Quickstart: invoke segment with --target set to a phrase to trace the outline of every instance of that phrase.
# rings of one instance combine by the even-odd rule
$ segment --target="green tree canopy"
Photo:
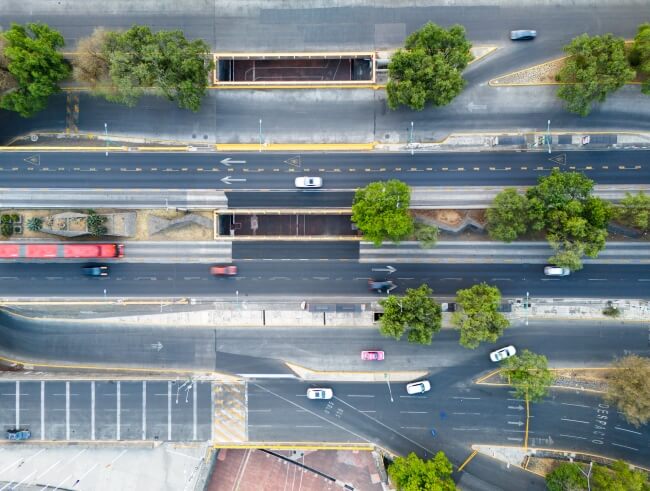
[[[146,90],[157,91],[172,101],[176,101],[179,107],[196,111],[200,108],[201,100],[206,92],[209,72],[215,66],[209,58],[209,48],[203,40],[188,41],[181,30],[152,32],[148,26],[134,26],[124,32],[110,32],[106,34],[103,54],[108,63],[112,86],[108,92],[104,94],[109,100],[133,106]]]
[[[413,233],[414,225],[409,211],[410,199],[410,188],[404,183],[398,180],[391,180],[383,182],[373,182],[362,188],[356,190],[352,207],[352,220],[363,234],[364,238],[371,241],[379,246],[384,240],[399,241]]]
[[[406,457],[397,457],[388,467],[388,475],[398,491],[456,491],[456,486],[451,476],[453,469],[452,465],[443,452],[441,451],[436,454],[434,458],[426,461],[419,458],[415,453],[411,453]]]
[[[429,103],[435,106],[443,106],[449,104],[462,90],[466,83],[462,76],[462,72],[472,58],[470,51],[472,45],[467,41],[463,26],[455,25],[446,29],[429,22],[419,30],[414,32],[407,37],[404,48],[394,53],[389,64],[389,81],[387,86],[388,106],[393,110],[403,104],[415,110],[421,110]]]
[[[508,380],[515,390],[516,397],[534,402],[541,400],[548,394],[548,389],[554,380],[554,376],[548,368],[547,358],[542,355],[538,355],[528,350],[524,350],[516,355],[504,360],[501,374],[503,378]]]
[[[606,398],[611,403],[615,404],[624,415],[628,422],[636,426],[646,424],[650,419],[650,358],[633,355],[629,355],[616,361],[613,365],[613,370],[608,379],[608,390]]]
[[[379,301],[384,310],[380,323],[380,331],[382,335],[394,338],[398,340],[403,336],[404,332],[408,331],[408,342],[423,344],[430,344],[434,333],[438,332],[441,327],[441,307],[431,298],[432,290],[425,284],[416,289],[407,289],[404,297],[390,296]]]
[[[420,243],[420,248],[431,248],[436,245],[439,233],[439,229],[435,225],[431,225],[419,222],[414,222],[415,230],[415,237]]]
[[[499,288],[482,283],[457,292],[457,302],[460,309],[452,315],[452,323],[460,329],[460,344],[467,348],[474,349],[479,346],[480,342],[495,342],[503,333],[504,329],[509,326],[509,322],[502,314],[497,311],[501,300]]]
[[[29,117],[45,108],[49,96],[60,91],[59,82],[70,75],[70,68],[57,49],[64,46],[64,39],[60,33],[41,23],[29,23],[24,26],[13,23],[9,30],[1,34],[5,42],[3,57],[7,60],[7,68],[12,77],[12,82],[17,85],[5,92],[0,100],[0,107],[18,113],[24,117]]]
[[[548,240],[557,253],[549,260],[560,266],[565,266],[575,270],[582,267],[580,260],[583,254],[595,258],[604,247],[607,235],[607,225],[612,216],[612,209],[609,203],[597,197],[591,196],[593,182],[581,173],[553,170],[550,175],[539,178],[538,185],[529,188],[527,192],[530,226],[534,230],[546,230]]]
[[[620,207],[616,211],[617,218],[627,225],[637,228],[643,231],[650,231],[650,196],[641,191],[637,194],[633,195],[627,191],[625,198],[621,200]]]
[[[519,194],[515,188],[507,188],[496,196],[491,206],[487,211],[487,219],[488,231],[491,238],[505,242],[510,242],[516,239],[521,235],[525,234],[528,228],[528,201],[526,197]]]
[[[625,51],[624,39],[608,34],[600,36],[591,36],[583,34],[571,40],[571,43],[563,48],[569,57],[558,75],[559,82],[567,83],[558,89],[558,96],[566,102],[566,106],[569,111],[585,116],[589,114],[593,103],[601,103],[605,101],[607,95],[619,89],[626,83],[634,78],[635,72],[629,66]]]
[[[636,67],[638,71],[646,77],[642,85],[642,92],[645,94],[650,95],[650,23],[644,23],[639,26],[637,34],[634,39],[634,43],[630,58],[631,60],[631,64]]]
[[[566,462],[561,464],[548,474],[547,474],[545,479],[547,488],[548,491],[580,491],[587,488],[587,481],[578,464]]]

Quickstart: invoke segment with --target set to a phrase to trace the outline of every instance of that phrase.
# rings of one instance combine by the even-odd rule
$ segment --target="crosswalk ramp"
[[[212,387],[213,409],[212,441],[214,444],[221,443],[238,443],[248,441],[247,428],[247,387],[245,382],[227,383],[218,383],[214,382]]]

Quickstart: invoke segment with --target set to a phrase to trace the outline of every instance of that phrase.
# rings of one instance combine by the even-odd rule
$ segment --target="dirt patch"
[[[607,392],[608,383],[607,385],[609,369],[562,369],[553,371],[555,378],[553,385],[557,387],[562,387],[601,392]]]
[[[148,227],[149,217],[153,216],[163,218],[170,220],[180,218],[186,214],[175,210],[138,210],[136,222],[136,236],[131,240],[159,240],[182,241],[204,241],[213,240],[213,229],[199,226],[195,224],[191,224],[179,229],[165,230],[159,232],[154,235],[150,235]],[[212,211],[193,211],[192,214],[206,217],[212,221],[214,218]]]
[[[545,476],[556,468],[564,462],[555,459],[545,458],[541,458],[533,456],[529,456],[524,464],[524,468],[530,471],[539,475]]]

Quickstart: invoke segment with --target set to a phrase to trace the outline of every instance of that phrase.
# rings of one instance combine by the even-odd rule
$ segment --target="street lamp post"
[[[529,298],[529,293],[527,290],[526,295],[525,314],[525,325],[528,325],[528,316]]]
[[[387,383],[389,392],[390,398],[391,403],[394,402],[393,395],[392,397],[392,392],[389,380],[389,375],[390,374],[386,373],[384,375]]]
[[[236,290],[236,301],[238,307],[239,305],[239,292],[240,291]]]
[[[413,141],[413,137],[414,123],[412,120],[410,123],[410,128],[409,145],[411,149],[411,155],[414,155]]]
[[[108,156],[108,146],[109,141],[108,140],[107,123],[104,123],[105,133],[105,142],[106,150],[105,154],[107,158]]]
[[[259,122],[259,152],[262,152],[263,141],[262,126],[262,120],[260,117]]]
[[[550,125],[551,121],[549,119],[547,122],[547,137],[548,153],[551,154],[551,144]]]

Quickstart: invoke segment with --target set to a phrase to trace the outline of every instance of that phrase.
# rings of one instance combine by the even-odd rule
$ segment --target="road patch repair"
[[[214,75],[215,85],[220,88],[241,88],[287,86],[344,86],[348,85],[353,86],[375,84],[375,54],[370,52],[304,53],[214,53],[215,68]]]

